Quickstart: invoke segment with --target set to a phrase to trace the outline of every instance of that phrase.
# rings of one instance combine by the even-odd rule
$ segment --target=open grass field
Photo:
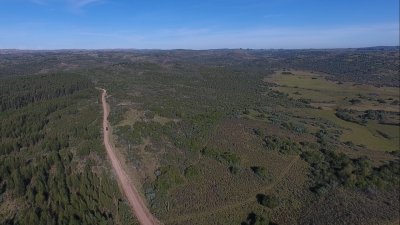
[[[309,99],[315,106],[325,106],[325,108],[345,107],[359,111],[371,109],[372,110],[381,110],[399,112],[399,104],[390,104],[399,100],[399,89],[394,87],[376,87],[371,85],[352,83],[354,82],[340,82],[329,80],[327,75],[302,71],[292,71],[288,72],[282,71],[277,71],[271,76],[265,79],[265,81],[278,84],[279,86],[273,89],[289,94],[289,96],[295,99]],[[360,102],[355,105],[353,105],[348,101],[352,99],[360,99]],[[386,102],[382,103],[377,101],[382,100]]]
[[[399,132],[398,126],[377,124],[375,123],[369,123],[365,126],[360,125],[355,123],[345,121],[335,116],[335,111],[331,110],[309,109],[304,109],[300,114],[311,116],[319,117],[325,119],[334,123],[341,127],[343,132],[340,137],[341,142],[345,142],[350,141],[357,145],[364,145],[368,148],[378,151],[393,151],[399,148]],[[377,131],[381,131],[390,134],[390,139],[381,136]]]
[[[399,92],[398,88],[386,87],[377,88],[370,85],[356,85],[350,82],[342,83],[327,80],[325,75],[301,71],[293,71],[289,72],[279,71],[264,80],[278,84],[273,89],[283,92],[295,99],[306,99],[310,101],[310,105],[316,107],[313,109],[305,109],[300,111],[299,114],[320,117],[336,124],[341,127],[343,132],[340,138],[341,141],[346,142],[350,141],[357,145],[363,145],[371,149],[378,151],[393,151],[399,148],[399,141],[400,131],[399,124],[395,125],[379,124],[378,122],[370,121],[363,125],[343,120],[337,117],[335,114],[337,108],[342,108],[356,111],[379,110],[394,112],[399,113],[399,104],[390,104],[399,100]],[[348,100],[358,99],[361,101],[353,104]],[[378,99],[385,100],[379,104]]]

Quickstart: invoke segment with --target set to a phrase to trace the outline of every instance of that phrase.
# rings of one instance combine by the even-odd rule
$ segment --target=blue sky
[[[359,47],[385,45],[399,45],[399,0],[139,0],[0,0],[0,48],[37,49],[51,49],[78,48],[95,49],[118,48],[147,48],[170,49],[178,48],[195,49],[226,48],[320,48]]]

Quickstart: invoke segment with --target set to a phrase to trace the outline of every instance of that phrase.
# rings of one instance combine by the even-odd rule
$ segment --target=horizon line
[[[110,51],[127,50],[150,51],[175,51],[179,50],[194,51],[200,51],[223,50],[325,50],[356,49],[379,48],[400,48],[400,45],[371,45],[373,46],[355,47],[350,47],[316,48],[239,48],[212,48],[208,49],[174,48],[167,49],[157,48],[62,48],[48,49],[42,48],[44,49],[14,48],[0,48],[0,51]]]

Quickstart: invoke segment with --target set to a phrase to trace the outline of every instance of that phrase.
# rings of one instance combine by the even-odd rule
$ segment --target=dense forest
[[[1,83],[0,144],[0,224],[130,224],[134,223],[129,207],[120,194],[117,184],[109,172],[101,142],[100,124],[101,118],[100,108],[97,103],[99,94],[88,79],[83,76],[74,74],[53,74],[47,75],[2,79]]]

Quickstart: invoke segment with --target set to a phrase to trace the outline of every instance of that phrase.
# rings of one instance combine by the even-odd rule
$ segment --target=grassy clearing
[[[325,119],[334,123],[343,128],[343,133],[340,138],[342,142],[350,141],[357,145],[364,145],[368,148],[379,151],[392,151],[398,149],[399,145],[398,142],[399,132],[398,128],[396,131],[396,126],[384,125],[369,122],[366,127],[355,123],[345,121],[335,116],[335,111],[331,110],[308,109],[304,109],[301,114],[314,116]],[[388,139],[381,136],[377,134],[376,130],[381,130],[386,133],[386,132],[390,133],[393,137],[393,139]]]
[[[394,111],[398,113],[399,109],[398,104],[394,105],[390,104],[394,101],[399,100],[399,89],[392,87],[376,87],[369,85],[360,85],[349,82],[342,83],[331,81],[326,79],[326,76],[303,71],[292,71],[291,74],[283,74],[279,70],[275,74],[265,79],[265,81],[278,84],[279,86],[273,89],[289,94],[289,96],[295,99],[309,99],[315,103],[330,103],[331,108],[338,106],[347,106],[356,110],[366,110],[368,109]],[[361,103],[353,105],[348,101],[352,99],[360,99]],[[384,100],[386,103],[379,103],[378,100]]]
[[[376,87],[369,85],[358,85],[349,82],[341,83],[328,80],[325,75],[316,74],[302,71],[293,71],[289,73],[278,71],[273,75],[265,79],[265,81],[278,84],[278,87],[274,87],[273,89],[283,92],[295,99],[307,99],[315,109],[305,109],[296,114],[310,115],[325,119],[337,125],[343,129],[343,133],[339,139],[343,142],[349,142],[378,151],[392,151],[399,148],[399,127],[396,125],[387,125],[381,124],[375,121],[368,121],[365,126],[340,119],[335,115],[336,108],[341,108],[350,109],[358,111],[375,110],[381,110],[393,112],[398,112],[399,108],[397,104],[392,104],[399,99],[398,88],[388,87]]]

